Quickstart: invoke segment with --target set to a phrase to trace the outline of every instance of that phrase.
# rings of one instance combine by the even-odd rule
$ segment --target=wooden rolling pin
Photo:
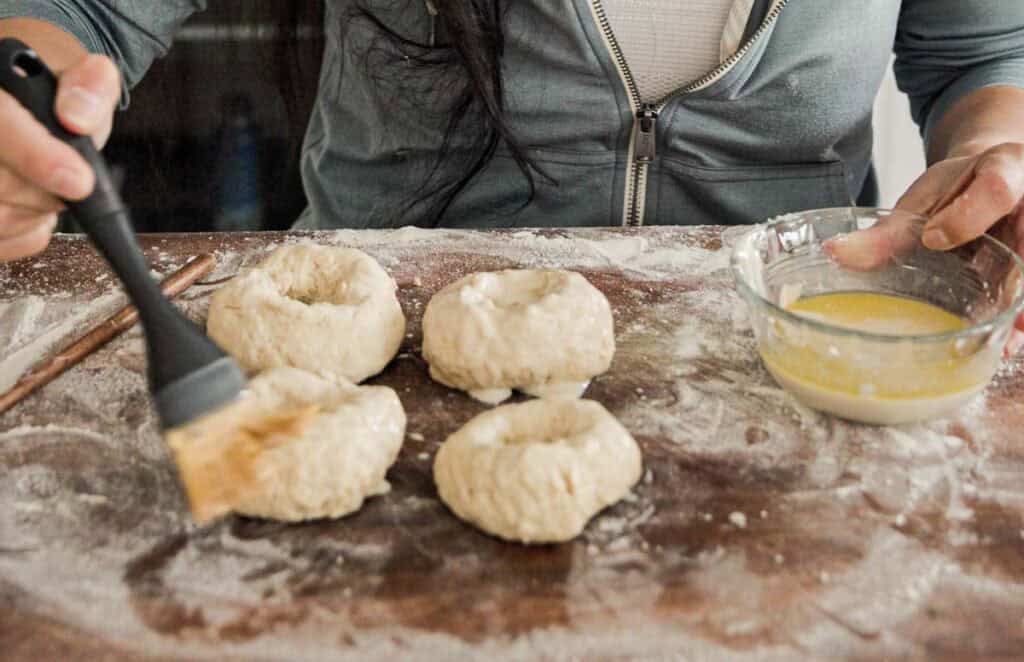
[[[38,366],[22,378],[6,393],[0,396],[0,415],[25,398],[137,323],[138,314],[134,306],[128,305],[47,361]],[[217,261],[212,254],[200,254],[180,269],[162,281],[161,289],[170,298],[177,296],[212,271]]]

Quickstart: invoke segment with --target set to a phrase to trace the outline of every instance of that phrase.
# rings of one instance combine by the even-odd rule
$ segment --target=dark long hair
[[[459,195],[483,172],[503,144],[527,183],[528,193],[521,206],[529,205],[535,194],[537,177],[553,182],[535,163],[513,133],[508,116],[502,65],[505,43],[506,0],[372,0],[376,5],[389,4],[388,10],[426,13],[434,23],[426,40],[420,35],[408,35],[388,23],[367,2],[359,2],[341,25],[326,28],[348,30],[356,20],[369,26],[378,34],[380,47],[367,54],[367,73],[384,86],[398,86],[391,90],[397,96],[420,98],[417,106],[438,108],[445,115],[444,130],[432,165],[401,213],[416,215],[411,220],[420,225],[436,226]],[[323,14],[325,0],[281,2],[281,22],[293,37],[302,22]],[[295,82],[309,79],[295,77],[296,53],[292,50],[275,59],[283,65],[284,97],[299,100],[307,98],[308,88],[294,89]],[[280,43],[295,45],[303,40],[290,39]]]

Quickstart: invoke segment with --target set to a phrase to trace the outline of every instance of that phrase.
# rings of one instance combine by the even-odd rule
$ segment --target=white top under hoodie
[[[610,26],[634,78],[643,103],[652,103],[712,70],[736,51],[739,46],[755,0],[602,0]]]

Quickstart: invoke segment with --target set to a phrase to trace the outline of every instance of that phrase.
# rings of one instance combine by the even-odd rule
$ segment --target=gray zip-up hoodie
[[[534,201],[524,207],[528,186],[509,155],[502,151],[446,212],[443,226],[602,226],[626,224],[740,224],[799,209],[851,204],[861,193],[870,169],[872,103],[893,51],[896,56],[896,74],[926,139],[940,118],[959,98],[981,87],[1004,84],[1024,87],[1024,0],[763,0],[755,3],[743,48],[722,66],[651,108],[641,107],[598,0],[519,0],[508,3],[507,42],[504,63],[509,111],[515,133],[556,185],[539,180]],[[397,213],[414,193],[437,152],[445,118],[382,86],[367,53],[374,35],[366,25],[342,21],[354,0],[328,0],[326,49],[320,89],[303,148],[302,166],[309,207],[297,224],[303,228],[382,227],[417,220]],[[176,29],[193,12],[204,8],[206,0],[0,0],[0,17],[31,16],[50,21],[74,33],[89,49],[114,57],[130,86],[139,80],[154,58],[166,53]],[[381,17],[404,33],[426,41],[434,21],[425,1],[369,0]]]

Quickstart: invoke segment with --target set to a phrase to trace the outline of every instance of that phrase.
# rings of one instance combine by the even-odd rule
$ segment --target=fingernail
[[[89,182],[86,174],[64,167],[56,169],[51,177],[51,191],[58,196],[67,199],[77,199],[86,196],[89,192],[88,188]]]
[[[835,244],[844,248],[848,248],[856,250],[870,248],[873,244],[872,240],[864,232],[858,231],[840,235],[833,240]]]
[[[57,112],[63,119],[80,127],[87,128],[92,126],[99,121],[102,107],[99,97],[80,87],[72,87],[62,93],[57,101]]]
[[[945,250],[952,247],[953,243],[943,229],[939,228],[934,228],[925,231],[922,238],[924,245],[928,248],[934,250]]]
[[[854,232],[838,236],[827,243],[825,249],[827,254],[846,268],[859,269],[871,269],[877,259],[874,239],[863,232]]]

